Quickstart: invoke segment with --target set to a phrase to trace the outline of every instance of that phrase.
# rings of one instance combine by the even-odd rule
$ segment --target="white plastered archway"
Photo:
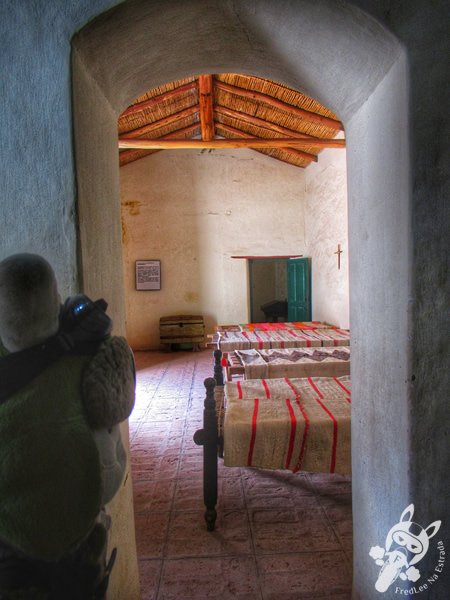
[[[255,0],[243,3],[226,0],[141,0],[122,4],[87,26],[73,40],[74,109],[82,268],[85,292],[110,298],[115,323],[124,323],[117,144],[117,118],[121,111],[142,92],[162,83],[198,73],[241,72],[274,79],[311,95],[335,111],[345,123],[347,146],[349,205],[350,291],[353,405],[352,428],[354,501],[354,597],[372,598],[366,578],[372,579],[367,547],[381,540],[409,499],[409,387],[410,325],[408,311],[410,268],[410,181],[409,166],[407,65],[401,46],[380,24],[350,4],[325,0]],[[117,502],[123,512],[129,496]],[[118,536],[125,535],[125,521]],[[372,348],[382,348],[383,352],[374,353]]]

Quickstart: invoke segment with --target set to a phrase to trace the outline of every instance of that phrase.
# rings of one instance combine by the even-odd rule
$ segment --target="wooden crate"
[[[204,343],[205,331],[203,316],[185,315],[178,315],[174,316],[160,317],[160,340],[161,344],[194,344],[194,347],[198,347],[198,343]]]

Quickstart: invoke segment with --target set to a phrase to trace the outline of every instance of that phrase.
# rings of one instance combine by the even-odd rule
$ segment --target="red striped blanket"
[[[327,328],[323,329],[316,329],[306,330],[302,329],[255,331],[227,331],[218,333],[218,346],[223,351],[228,351],[250,349],[273,349],[278,348],[344,346],[350,345],[350,338],[349,331],[332,328]]]
[[[271,469],[282,469],[349,474],[351,470],[350,416],[351,412],[350,381],[349,376],[339,377],[247,380],[225,383],[224,464],[228,466],[249,466]]]
[[[309,330],[331,328],[337,329],[337,326],[321,321],[299,321],[295,322],[266,322],[254,323],[238,324],[216,325],[216,332],[235,331],[275,331],[295,329]]]
[[[239,327],[241,331],[275,331],[297,329],[304,330],[308,330],[332,328],[336,328],[336,326],[320,321],[310,321],[306,322],[279,322],[267,323],[269,322],[258,323],[240,324]]]

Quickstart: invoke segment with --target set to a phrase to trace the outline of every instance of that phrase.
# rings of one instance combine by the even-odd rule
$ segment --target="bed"
[[[322,321],[300,321],[298,322],[272,322],[250,323],[242,324],[220,325],[216,327],[216,332],[239,331],[275,331],[295,329],[306,330],[332,328],[337,328],[336,326]]]
[[[322,347],[258,350],[254,349],[246,350],[235,350],[225,354],[222,360],[226,375],[226,380],[231,382],[234,376],[242,377],[246,379],[274,378],[279,377],[297,377],[320,376],[324,377],[350,375],[350,350],[348,346],[338,347]]]
[[[304,322],[256,323],[217,326],[211,344],[224,352],[230,352],[234,350],[295,348],[312,347],[347,346],[351,343],[349,331],[324,322],[316,321]]]
[[[304,471],[350,474],[351,470],[351,441],[350,437],[351,387],[349,376],[261,379],[223,382],[222,357],[220,350],[215,350],[214,377],[205,380],[206,392],[203,429],[198,430],[194,436],[195,444],[203,446],[205,519],[208,531],[214,530],[216,517],[217,489],[217,457],[224,458],[224,465],[230,467],[252,467],[268,469],[287,469],[293,472]]]
[[[302,329],[237,331],[217,332],[215,342],[218,348],[223,351],[258,349],[301,348],[308,347],[348,346],[350,343],[350,336],[348,331],[335,328],[318,328],[309,330]]]

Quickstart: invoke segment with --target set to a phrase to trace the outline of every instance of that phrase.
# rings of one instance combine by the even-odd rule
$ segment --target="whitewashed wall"
[[[247,261],[231,259],[231,255],[280,255],[305,253],[304,201],[305,171],[249,150],[202,151],[170,151],[160,152],[120,168],[124,267],[126,294],[127,337],[134,349],[159,348],[159,318],[166,315],[187,314],[203,314],[209,332],[214,324],[248,321]],[[134,261],[140,259],[160,259],[162,267],[162,291],[135,291]]]
[[[320,153],[318,162],[310,165],[306,170],[305,221],[305,234],[307,253],[312,258],[312,311],[313,319],[331,322],[343,328],[349,328],[348,224],[347,219],[347,195],[346,152],[340,149],[327,149]],[[340,269],[338,269],[337,250],[339,244],[343,252],[340,256]]]

